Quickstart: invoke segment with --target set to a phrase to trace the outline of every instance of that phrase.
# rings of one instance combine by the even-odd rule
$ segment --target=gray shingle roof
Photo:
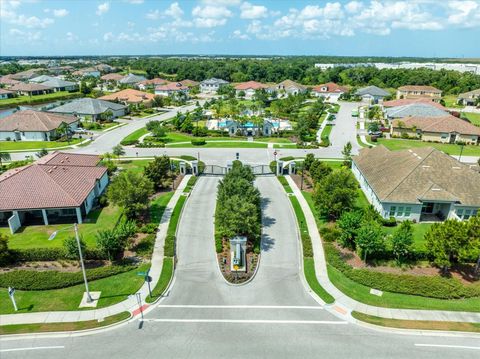
[[[67,81],[57,78],[52,78],[52,79],[42,82],[41,81],[41,85],[48,86],[53,88],[66,87],[76,86],[77,85],[75,82]]]
[[[390,94],[390,93],[376,86],[366,86],[368,87],[361,88],[356,91],[356,95],[362,96],[365,95],[379,96],[383,97],[391,95]]]
[[[218,84],[219,85],[224,84],[228,84],[228,81],[226,81],[222,79],[215,78],[212,78],[205,80],[201,82],[201,84],[208,85],[214,85]]]
[[[432,117],[445,116],[449,114],[447,112],[427,103],[413,103],[407,105],[388,108],[386,110],[387,116],[391,118],[416,117]]]
[[[119,83],[124,84],[131,84],[140,82],[146,80],[146,78],[145,77],[133,74],[129,74],[120,80],[119,79]]]
[[[120,110],[125,108],[126,106],[119,104],[107,101],[89,98],[80,98],[82,99],[77,99],[60,106],[54,108],[49,110],[49,112],[66,113],[74,113],[84,115],[97,115],[103,113],[108,110]]]

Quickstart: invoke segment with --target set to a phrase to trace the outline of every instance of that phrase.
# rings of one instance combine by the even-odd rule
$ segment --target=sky
[[[0,0],[0,56],[136,55],[198,54],[207,55],[326,55],[349,56],[410,56],[433,57],[480,57],[480,0],[347,0],[343,1],[285,0],[189,0],[185,1],[157,0]]]

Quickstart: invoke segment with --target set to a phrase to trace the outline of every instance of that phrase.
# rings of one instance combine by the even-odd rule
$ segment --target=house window
[[[395,216],[396,206],[392,206],[391,205],[390,210],[389,216],[391,217]]]
[[[468,220],[470,218],[471,214],[471,210],[470,209],[466,209],[468,210],[465,210],[465,213],[463,217],[464,220]]]
[[[405,207],[401,206],[399,207],[398,208],[397,215],[398,217],[402,217],[403,216],[403,212],[404,208]]]
[[[457,209],[456,212],[457,216],[461,219],[463,216],[463,209]]]
[[[406,217],[410,217],[411,211],[411,207],[405,207],[405,211],[404,216]]]
[[[447,134],[442,133],[441,137],[442,139],[446,139],[448,137]]]

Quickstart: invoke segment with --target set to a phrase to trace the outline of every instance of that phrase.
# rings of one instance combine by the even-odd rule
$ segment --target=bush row
[[[83,276],[81,271],[75,272],[44,271],[24,270],[15,270],[0,274],[0,288],[13,287],[19,290],[47,290],[64,288],[69,287],[83,283]],[[87,277],[89,281],[100,279],[126,272],[135,269],[134,265],[111,265],[113,266],[101,267],[87,270]]]
[[[366,286],[384,291],[412,295],[441,299],[455,299],[475,297],[480,296],[480,285],[464,285],[459,281],[455,279],[449,279],[436,276],[424,276],[402,275],[378,272],[365,269],[354,269],[343,260],[338,250],[331,243],[325,243],[325,252],[328,263],[340,271],[348,278],[358,283]]]
[[[124,146],[129,146],[138,144],[139,141],[137,140],[123,140],[119,143]]]
[[[28,249],[11,249],[12,261],[17,262],[45,261],[53,261],[65,259],[69,259],[66,250],[63,248],[32,248]],[[107,259],[107,256],[100,250],[96,248],[86,248],[83,254],[85,259],[90,259],[94,260],[103,259]]]

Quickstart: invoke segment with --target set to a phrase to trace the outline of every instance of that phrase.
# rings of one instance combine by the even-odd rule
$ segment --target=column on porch
[[[44,209],[41,210],[43,219],[45,225],[49,225],[47,213],[48,212]]]
[[[81,209],[82,208],[78,207],[76,209],[77,220],[77,224],[81,224],[83,223]]]

